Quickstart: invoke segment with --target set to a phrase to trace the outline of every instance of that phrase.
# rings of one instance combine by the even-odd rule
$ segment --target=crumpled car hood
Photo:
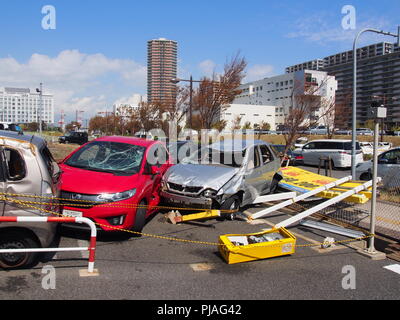
[[[189,164],[179,164],[169,168],[164,177],[164,180],[170,183],[180,184],[183,185],[197,187],[203,186],[205,188],[210,188],[218,191],[220,189],[236,174],[238,173],[239,169],[222,166],[211,165]]]

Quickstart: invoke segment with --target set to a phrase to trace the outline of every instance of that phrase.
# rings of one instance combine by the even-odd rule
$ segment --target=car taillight
[[[347,155],[351,155],[351,153],[349,152],[340,151],[339,154]]]
[[[302,160],[305,158],[302,156],[296,156],[295,159],[298,160]]]

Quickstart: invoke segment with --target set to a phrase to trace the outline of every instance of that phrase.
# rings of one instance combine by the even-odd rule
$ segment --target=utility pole
[[[381,34],[388,36],[397,37],[397,46],[400,47],[400,25],[397,29],[398,33],[395,34],[381,30],[374,29],[368,28],[361,30],[356,36],[353,43],[353,94],[352,117],[352,154],[351,173],[354,179],[356,175],[356,129],[357,107],[357,42],[362,33],[371,32]]]
[[[372,197],[371,204],[370,227],[370,232],[369,245],[366,252],[371,255],[377,255],[378,253],[375,248],[375,233],[376,211],[377,194],[378,174],[378,154],[379,132],[379,121],[387,117],[387,110],[384,105],[376,101],[372,101],[370,110],[369,114],[370,118],[374,119],[374,136],[373,157],[372,180]]]
[[[37,115],[39,127],[39,132],[41,136],[42,134],[42,117],[43,99],[43,83],[40,83],[40,88],[38,89],[37,87],[36,92],[39,93],[39,107],[37,111]]]

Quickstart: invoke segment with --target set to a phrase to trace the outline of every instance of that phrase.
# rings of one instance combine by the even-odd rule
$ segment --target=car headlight
[[[204,197],[209,198],[215,197],[217,193],[216,191],[211,189],[208,189],[204,191],[203,194]]]
[[[164,180],[161,181],[161,185],[160,187],[161,191],[165,191],[164,192],[168,191],[168,186],[166,181]]]
[[[132,197],[136,194],[136,188],[123,192],[113,193],[105,193],[101,194],[96,198],[100,201],[104,201],[111,202],[124,200],[128,199]]]

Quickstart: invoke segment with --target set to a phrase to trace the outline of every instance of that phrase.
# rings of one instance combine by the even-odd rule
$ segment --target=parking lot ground
[[[304,299],[333,300],[362,299],[398,300],[400,289],[400,274],[394,272],[397,262],[390,259],[375,261],[361,255],[348,245],[337,245],[334,249],[321,250],[318,246],[328,235],[338,241],[347,238],[326,232],[295,225],[288,228],[297,238],[297,247],[294,255],[232,265],[228,265],[219,254],[216,244],[220,235],[227,234],[244,234],[258,232],[286,219],[288,215],[283,212],[276,212],[252,224],[242,220],[228,221],[211,220],[173,225],[166,222],[162,214],[156,214],[146,225],[143,232],[159,236],[183,239],[190,242],[184,242],[148,237],[129,237],[125,235],[99,234],[97,244],[95,267],[100,273],[95,277],[81,277],[81,271],[87,269],[87,252],[64,252],[50,255],[31,269],[25,270],[0,271],[0,299],[54,299],[61,300],[82,299],[95,300],[99,299],[122,300],[271,300]],[[90,235],[61,228],[59,247],[86,246]],[[354,289],[344,289],[343,284],[348,276],[346,266],[354,267]],[[52,266],[55,273],[55,289],[48,288],[47,267]],[[349,170],[334,170],[334,177],[349,175]],[[247,208],[248,212],[256,212],[262,209],[262,205]],[[303,167],[311,171],[319,169],[314,167]],[[213,244],[201,244],[196,241],[215,243]]]
[[[41,262],[31,270],[1,271],[0,284],[0,299],[85,299],[184,300],[244,300],[319,299],[397,299],[400,286],[400,275],[383,267],[396,263],[388,259],[383,261],[373,261],[356,253],[354,249],[344,246],[322,252],[312,247],[298,247],[292,256],[269,259],[233,265],[227,265],[220,255],[216,246],[193,243],[185,243],[149,237],[132,237],[128,240],[122,236],[99,235],[95,266],[99,271],[99,277],[80,277],[80,270],[87,268],[87,261],[80,252],[59,252],[53,260]],[[219,235],[234,233],[244,234],[258,232],[286,218],[285,214],[277,213],[253,225],[241,220],[219,222],[215,220],[174,225],[166,223],[161,215],[156,215],[147,224],[144,229],[146,233],[195,241],[217,242]],[[297,235],[297,244],[321,243],[330,234],[293,225],[289,230]],[[60,247],[84,245],[85,234],[62,230]],[[344,290],[341,283],[346,275],[342,271],[347,264],[353,266],[356,273],[356,290]],[[45,290],[42,285],[47,279],[42,267],[53,266],[56,274],[56,288]],[[260,208],[251,208],[247,210],[256,211]],[[341,240],[337,235],[332,235],[337,240]]]

